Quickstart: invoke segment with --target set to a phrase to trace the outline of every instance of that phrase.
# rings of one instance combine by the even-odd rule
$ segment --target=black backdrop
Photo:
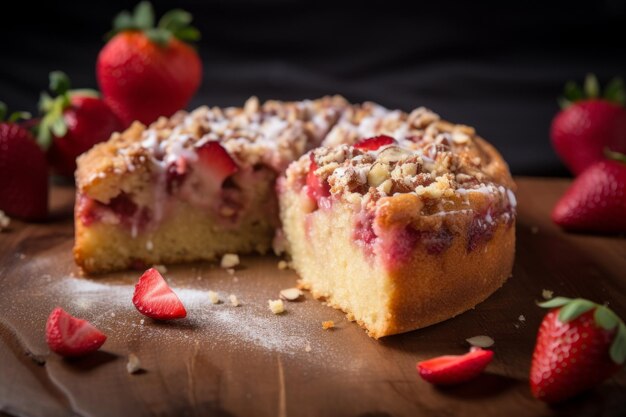
[[[428,106],[450,120],[473,125],[501,150],[515,174],[558,175],[566,173],[550,147],[548,133],[550,121],[557,109],[556,100],[566,79],[582,79],[587,72],[595,72],[603,82],[615,75],[626,76],[626,2],[622,0],[574,1],[503,1],[491,2],[439,0],[406,2],[380,1],[374,3],[340,1],[164,0],[154,2],[158,15],[176,6],[192,11],[204,38],[197,45],[204,64],[203,85],[191,105],[240,105],[250,94],[266,98],[293,99],[311,98],[338,92],[353,101],[373,100],[391,108],[409,110],[420,105]],[[134,1],[12,2],[11,12],[4,7],[0,29],[0,99],[14,109],[35,110],[38,92],[46,87],[49,70],[62,69],[70,75],[76,87],[95,87],[95,60],[113,16],[121,9],[134,7]]]

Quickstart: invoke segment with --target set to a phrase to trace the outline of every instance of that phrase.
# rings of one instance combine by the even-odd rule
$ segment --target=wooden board
[[[610,304],[620,316],[626,317],[626,242],[623,238],[565,234],[549,222],[549,210],[566,187],[566,180],[519,179],[519,205],[517,253],[513,276],[504,287],[477,308],[458,317],[426,329],[375,341],[340,313],[306,296],[303,301],[287,304],[287,313],[281,316],[271,315],[266,300],[277,298],[279,290],[294,286],[297,276],[291,271],[278,270],[275,257],[244,257],[243,267],[232,276],[216,266],[201,264],[168,268],[167,278],[188,308],[189,318],[175,323],[158,323],[142,317],[131,304],[131,293],[139,274],[131,271],[93,279],[80,277],[71,257],[73,238],[71,215],[73,189],[56,187],[53,191],[56,221],[45,224],[12,223],[11,229],[0,236],[0,414],[33,416],[146,416],[150,415],[297,416],[518,416],[535,415],[626,416],[626,371],[591,393],[553,409],[530,397],[527,378],[536,332],[544,312],[535,305],[544,288],[565,296],[582,296]],[[495,338],[495,359],[485,375],[467,385],[438,389],[418,379],[415,362],[440,354],[460,354],[467,350],[466,338],[483,334]],[[68,361],[49,353],[43,337],[46,317],[56,304],[93,322],[110,336],[100,352],[83,359]],[[211,305],[205,292],[212,288],[225,298],[233,292],[243,304],[236,308],[227,303]],[[132,352],[139,357],[145,371],[134,376],[126,372],[127,355]],[[334,320],[338,328],[326,332],[321,329],[322,320]]]

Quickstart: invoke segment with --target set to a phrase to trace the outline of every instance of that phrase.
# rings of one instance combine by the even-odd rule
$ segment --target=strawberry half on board
[[[479,376],[493,359],[493,351],[484,349],[477,347],[472,347],[470,351],[463,355],[446,355],[423,361],[417,363],[417,369],[420,376],[425,380],[436,385],[454,385],[466,382]]]
[[[621,369],[626,358],[626,327],[621,319],[607,307],[584,299],[571,299],[563,297],[558,297],[539,304],[539,306],[552,309],[544,318],[539,329],[530,372],[530,385],[532,393],[536,398],[551,403],[561,402],[598,385]]]
[[[595,162],[603,160],[605,148],[617,152],[626,153],[626,110],[625,106],[626,95],[622,79],[615,79],[610,82],[605,89],[604,94],[600,95],[600,88],[596,77],[588,74],[583,89],[573,82],[567,83],[565,89],[565,98],[560,101],[562,109],[553,119],[550,133],[553,147],[563,162],[573,174],[578,175]]]
[[[133,303],[139,312],[148,317],[158,320],[164,320],[177,319],[186,317],[187,312],[184,306],[178,297],[170,288],[160,273],[154,268],[150,268],[140,277],[139,281],[136,285],[133,297]]]
[[[606,152],[610,159],[595,163],[578,176],[558,202],[552,212],[552,218],[555,223],[568,230],[589,232],[620,233],[626,232],[626,155],[613,152]]]
[[[136,120],[146,124],[153,122],[160,116],[168,116],[185,107],[200,85],[202,74],[202,63],[196,51],[185,42],[198,40],[200,35],[197,29],[189,25],[193,17],[188,12],[178,9],[165,13],[155,28],[154,10],[149,2],[140,2],[132,14],[127,11],[120,13],[113,22],[114,27],[109,41],[100,52],[97,61],[96,73],[99,86],[107,102],[126,126]]]
[[[50,90],[57,95],[54,99],[46,93],[42,93],[39,105],[43,116],[38,127],[38,140],[41,146],[47,150],[48,159],[52,168],[57,174],[68,177],[72,177],[76,168],[76,158],[98,143],[109,139],[112,133],[122,130],[123,126],[121,122],[105,102],[101,99],[96,91],[83,89],[77,90],[70,90],[70,81],[66,74],[60,71],[50,72]]]
[[[56,307],[49,316],[46,325],[46,340],[51,350],[64,357],[73,357],[82,356],[97,350],[103,345],[108,337],[86,320],[77,318],[64,311],[61,307]]]
[[[13,113],[8,120],[4,121],[7,110],[5,103],[0,103],[0,209],[8,215],[27,220],[40,220],[46,217],[48,212],[48,168],[45,155],[30,132],[18,122],[18,118],[31,117],[26,113]]]

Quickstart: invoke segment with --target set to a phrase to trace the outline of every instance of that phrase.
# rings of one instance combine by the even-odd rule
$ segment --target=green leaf
[[[181,28],[173,32],[174,36],[178,39],[184,41],[190,42],[194,41],[198,41],[201,37],[200,31],[196,28],[192,26],[186,26],[188,27]]]
[[[564,297],[556,297],[546,301],[542,302],[537,305],[543,308],[551,308],[560,307],[572,301],[572,299]]]
[[[100,94],[97,90],[84,88],[86,89],[74,89],[69,91],[69,94],[71,97],[76,96],[83,96],[96,98],[100,98]]]
[[[170,40],[172,35],[171,32],[165,30],[159,29],[150,29],[145,31],[146,36],[153,42],[154,42],[161,46],[166,46]]]
[[[133,21],[136,28],[146,30],[153,28],[155,20],[154,14],[154,10],[150,2],[146,1],[143,1],[138,4],[134,10],[133,17]]]
[[[41,122],[37,128],[37,143],[45,150],[51,145],[52,139],[52,135],[50,131],[50,124],[49,120],[44,117]]]
[[[10,115],[8,119],[9,122],[16,122],[21,119],[22,120],[27,120],[31,118],[32,116],[30,112],[22,111],[20,112],[15,112]]]
[[[180,9],[173,9],[164,14],[159,21],[158,27],[164,29],[169,30],[173,32],[190,24],[193,18],[190,12]]]
[[[565,85],[564,91],[564,95],[565,99],[571,103],[584,99],[584,93],[580,86],[573,81],[568,81]]]
[[[624,81],[620,78],[613,78],[609,82],[605,88],[604,93],[604,98],[610,101],[618,103],[622,105],[626,105],[626,91],[624,87]]]
[[[65,94],[70,88],[70,81],[68,76],[64,72],[60,71],[54,71],[49,74],[49,86],[50,90],[59,95]]]
[[[50,127],[51,132],[57,137],[62,137],[66,135],[67,131],[67,126],[63,118],[59,116],[59,118],[54,119]]]
[[[613,160],[619,161],[625,163],[626,163],[626,155],[622,153],[610,150],[608,147],[604,149],[604,153],[606,157],[607,158]]]
[[[38,105],[39,110],[43,113],[46,113],[52,109],[54,103],[54,99],[51,98],[46,92],[42,92],[40,96],[40,97]]]
[[[584,313],[596,307],[596,304],[588,300],[577,298],[566,304],[562,307],[559,313],[559,320],[564,323],[568,322],[575,319]]]
[[[584,89],[585,93],[588,98],[595,98],[599,97],[600,93],[600,89],[599,84],[597,77],[593,74],[588,74],[585,79],[584,85]]]
[[[136,29],[134,22],[133,17],[129,11],[124,10],[115,17],[113,21],[113,27],[115,31],[119,31],[131,29]]]
[[[601,327],[606,330],[611,330],[617,326],[620,321],[619,317],[612,311],[606,306],[602,305],[597,307],[594,313],[594,319],[597,325]]]
[[[619,325],[618,331],[611,345],[609,353],[612,360],[616,363],[621,365],[625,362],[626,358],[626,327],[622,321]]]
[[[7,106],[4,102],[0,102],[0,122],[3,121],[8,111]]]

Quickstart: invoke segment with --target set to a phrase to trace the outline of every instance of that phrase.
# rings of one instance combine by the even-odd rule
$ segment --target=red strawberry
[[[599,89],[597,79],[590,74],[586,79],[584,92],[575,84],[570,82],[566,86],[566,100],[562,101],[563,110],[559,112],[553,120],[551,128],[551,137],[553,146],[563,161],[576,176],[593,163],[604,159],[603,153],[606,148],[618,152],[626,153],[626,109],[624,105],[625,96],[622,81],[618,79],[612,81],[606,88],[604,97],[599,97]]]
[[[419,374],[424,380],[437,385],[451,385],[466,382],[479,376],[491,361],[493,357],[493,352],[489,350],[484,350],[477,347],[473,347],[470,352],[463,355],[447,355],[416,363]]]
[[[45,218],[48,211],[48,170],[44,154],[29,131],[12,121],[3,122],[6,106],[0,102],[0,209],[8,215],[29,220],[35,220]],[[10,119],[14,121],[13,115]]]
[[[625,162],[614,160],[607,160],[595,163],[577,177],[555,207],[552,213],[552,218],[555,223],[569,230],[604,232],[626,232],[626,157],[622,156]]]
[[[572,299],[557,297],[539,305],[543,307],[554,308],[544,318],[539,329],[530,372],[530,385],[533,395],[537,398],[550,403],[559,402],[574,396],[597,385],[618,371],[622,366],[626,357],[626,326],[614,313],[605,306],[601,306],[584,299]]]
[[[184,306],[176,294],[170,288],[159,272],[155,268],[150,268],[141,276],[135,288],[133,299],[133,303],[139,312],[148,317],[159,320],[166,320],[182,318],[186,317],[186,311]]]
[[[315,172],[318,168],[317,164],[315,163],[313,154],[311,152],[310,157],[310,164],[306,179],[307,189],[307,193],[308,197],[317,202],[321,197],[326,197],[330,196],[330,187],[327,181],[324,180],[315,174]]]
[[[72,357],[81,356],[98,350],[106,340],[107,336],[91,324],[85,320],[74,317],[66,312],[60,307],[56,307],[49,316],[46,325],[46,340],[51,350],[65,357]]]
[[[202,73],[202,64],[197,52],[183,41],[191,41],[199,39],[199,32],[188,24],[193,20],[190,14],[179,9],[168,12],[160,20],[156,29],[154,25],[154,12],[149,2],[140,2],[132,15],[127,11],[121,13],[114,21],[114,35],[99,53],[96,70],[98,82],[107,102],[127,126],[136,119],[147,125],[161,116],[169,116],[178,110],[185,107],[200,85]]]
[[[70,85],[69,80],[65,74],[59,71],[50,73],[50,89],[58,95],[55,99],[50,98],[47,94],[43,92],[40,104],[41,110],[44,114],[39,127],[39,141],[41,145],[48,146],[48,158],[54,170],[59,174],[65,176],[73,176],[76,166],[76,158],[97,143],[108,140],[112,133],[116,131],[121,131],[123,127],[120,121],[104,101],[100,99],[95,91],[85,90],[69,90]]]
[[[238,166],[225,149],[216,141],[209,141],[197,149],[199,173],[208,185],[210,193],[216,193],[221,187],[225,179],[238,171]]]
[[[394,138],[384,135],[380,135],[375,137],[364,139],[354,144],[354,148],[366,151],[373,151],[383,146],[391,144],[395,142]]]

